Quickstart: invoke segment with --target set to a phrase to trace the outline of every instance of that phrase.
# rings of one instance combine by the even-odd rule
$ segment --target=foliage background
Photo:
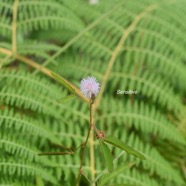
[[[72,156],[60,156],[38,157],[38,152],[55,151],[62,151],[54,144],[61,144],[65,146],[75,148],[84,141],[88,128],[88,106],[78,99],[61,105],[57,101],[69,93],[50,77],[50,70],[54,71],[78,86],[81,79],[89,75],[95,76],[101,83],[101,91],[96,100],[96,111],[95,115],[97,127],[107,133],[118,137],[145,155],[147,160],[141,161],[121,152],[116,149],[112,149],[112,153],[115,159],[115,166],[125,164],[125,162],[135,162],[134,167],[130,167],[113,179],[110,183],[124,183],[139,186],[184,186],[186,182],[186,145],[185,141],[186,133],[185,103],[186,97],[186,76],[185,59],[186,39],[185,35],[186,25],[185,0],[101,0],[97,5],[91,5],[84,0],[0,0],[0,60],[1,64],[0,75],[0,185],[6,186],[15,185],[63,185],[68,186],[73,185],[80,163],[79,152]],[[105,168],[96,140],[92,134],[89,142],[89,150],[87,151],[84,169],[90,179],[97,179]],[[124,90],[138,90],[138,95],[117,95],[117,89]],[[82,186],[87,184],[81,182]]]

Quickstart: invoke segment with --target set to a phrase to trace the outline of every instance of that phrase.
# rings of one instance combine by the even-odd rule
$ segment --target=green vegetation
[[[93,111],[96,130],[104,131],[106,136],[104,139],[97,139],[92,129],[87,143],[84,162],[82,166],[83,172],[79,186],[86,186],[186,186],[186,61],[186,25],[185,0],[101,0],[95,5],[88,4],[88,0],[0,0],[0,7],[0,186],[74,186],[76,181],[81,161],[82,148],[89,130],[89,100],[84,97],[79,89],[81,79],[88,76],[94,76],[100,82],[101,88],[99,94],[95,99]],[[137,91],[137,94],[117,94],[117,90],[126,91]],[[61,155],[49,155],[52,152]]]

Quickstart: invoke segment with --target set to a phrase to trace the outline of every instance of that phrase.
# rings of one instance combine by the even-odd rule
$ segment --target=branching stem
[[[76,184],[74,185],[78,186],[80,179],[82,174],[84,174],[82,169],[85,157],[85,154],[88,141],[90,135],[91,129],[93,129],[94,124],[93,121],[93,101],[91,98],[90,103],[90,124],[86,139],[86,140],[83,146],[83,151],[82,153],[80,166],[78,175],[76,180]]]

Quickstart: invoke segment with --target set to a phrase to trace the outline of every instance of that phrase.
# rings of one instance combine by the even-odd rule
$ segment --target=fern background
[[[113,179],[110,183],[124,183],[136,186],[186,186],[186,180],[186,93],[186,52],[186,23],[186,0],[101,0],[97,5],[90,5],[86,0],[0,0],[0,7],[0,156],[0,186],[27,186],[60,185],[69,186],[73,185],[80,164],[79,151],[75,155],[61,156],[38,156],[39,152],[56,151],[63,151],[54,144],[61,144],[65,146],[75,148],[84,141],[88,128],[88,105],[77,99],[62,105],[56,101],[65,96],[69,93],[49,76],[48,70],[54,71],[79,87],[80,80],[89,75],[95,76],[101,84],[102,88],[96,100],[96,109],[95,117],[97,127],[101,130],[105,130],[107,134],[116,136],[144,154],[148,160],[141,161],[114,148],[112,152],[115,159],[115,166],[134,161],[135,165]],[[92,134],[86,156],[84,170],[90,179],[97,180],[106,170],[96,140]],[[138,95],[117,95],[117,89],[124,90],[138,90]],[[82,181],[81,185],[87,185]]]

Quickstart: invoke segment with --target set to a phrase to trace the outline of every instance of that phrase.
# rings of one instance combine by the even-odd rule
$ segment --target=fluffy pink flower
[[[93,94],[95,97],[98,93],[100,88],[100,84],[97,82],[96,78],[92,77],[88,77],[86,78],[81,80],[80,87],[81,92],[83,93],[85,97],[90,98],[91,98]]]

